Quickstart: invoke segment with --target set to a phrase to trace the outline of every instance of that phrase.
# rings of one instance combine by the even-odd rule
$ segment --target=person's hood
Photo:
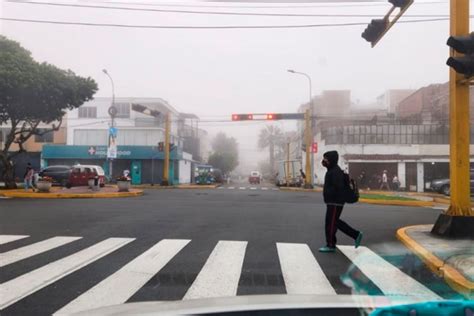
[[[323,157],[327,159],[329,161],[329,165],[328,168],[331,168],[337,165],[339,157],[338,152],[336,151],[329,151],[325,153],[324,153]]]

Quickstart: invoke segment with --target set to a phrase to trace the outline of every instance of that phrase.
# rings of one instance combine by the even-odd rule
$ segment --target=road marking
[[[233,296],[237,295],[237,290],[243,264],[247,242],[245,241],[219,241],[206,262],[196,279],[188,290],[183,299],[191,299]]]
[[[257,190],[257,187],[250,187],[250,190]]]
[[[245,187],[239,187],[240,190],[245,190],[247,188]]]
[[[93,262],[122,247],[136,238],[109,238],[105,240],[62,259],[55,261],[33,271],[22,275],[16,278],[6,282],[0,285],[0,310],[43,288]]]
[[[368,248],[366,247],[360,247],[356,249],[352,246],[337,246],[376,286],[386,295],[391,296],[401,295],[400,296],[423,297],[429,300],[434,300],[441,299],[438,295],[433,292],[420,283],[404,273]]]
[[[231,186],[233,187],[228,187],[228,189],[235,189],[235,187]]]
[[[176,240],[164,239],[124,266],[119,270],[56,312],[55,315],[64,314],[70,314],[85,310],[124,303],[131,297],[155,275],[178,253],[191,241],[189,240]]]
[[[307,244],[277,243],[277,249],[287,294],[306,294],[333,295],[337,294],[318,263]]]
[[[58,236],[26,246],[16,249],[0,254],[0,268],[7,265],[24,259],[47,251],[58,247],[82,238],[83,237],[70,237]]]
[[[260,189],[264,190],[268,190],[268,188],[267,187],[263,187]]]
[[[28,235],[0,235],[0,245],[3,244],[4,244],[21,239],[29,237]]]
[[[219,187],[216,189],[224,189],[224,187]]]

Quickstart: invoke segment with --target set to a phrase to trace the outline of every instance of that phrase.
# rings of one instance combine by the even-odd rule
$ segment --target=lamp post
[[[308,79],[309,87],[309,105],[310,111],[309,109],[310,123],[305,127],[309,130],[311,142],[306,144],[306,151],[307,153],[306,157],[308,158],[308,153],[312,150],[313,136],[312,126],[313,120],[313,115],[312,92],[312,82],[311,78],[308,74],[290,69],[286,70],[290,73],[296,74],[304,76]],[[314,175],[314,155],[311,151],[310,162],[310,177],[306,176],[306,177],[309,181],[307,186],[310,187],[314,186],[313,185]],[[308,159],[306,160],[308,163]]]
[[[106,69],[102,69],[103,73],[107,75],[109,78],[111,82],[112,90],[112,102],[111,106],[108,111],[108,112],[111,117],[111,128],[115,128],[115,117],[117,113],[117,110],[115,106],[115,93],[114,82],[111,76]],[[110,179],[112,182],[113,166],[113,158],[109,158],[109,173]],[[110,135],[110,130],[109,133]]]

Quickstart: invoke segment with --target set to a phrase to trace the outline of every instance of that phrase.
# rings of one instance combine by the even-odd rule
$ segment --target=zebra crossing
[[[194,241],[187,239],[161,239],[103,279],[72,300],[64,303],[54,314],[63,315],[90,309],[125,303],[148,282],[163,269],[179,254],[186,251]],[[121,238],[113,237],[96,242],[83,249],[33,269],[0,284],[0,311],[8,307],[87,266],[93,266],[100,259],[106,260],[107,256],[127,245],[136,242],[136,238]],[[237,295],[248,244],[248,241],[237,241],[221,240],[216,243],[196,277],[191,282],[184,296],[175,299],[186,300],[217,297],[231,297]],[[277,242],[275,246],[287,294],[339,295],[307,244]],[[433,300],[441,298],[422,284],[403,272],[367,247],[339,246],[340,253],[330,255],[344,256],[351,262],[376,285],[385,296],[408,296],[415,295]],[[4,268],[19,264],[23,260],[67,246],[86,237],[74,236],[57,236],[27,244],[28,235],[0,235],[0,244],[12,243],[21,240],[23,246],[0,253],[0,266]]]
[[[272,191],[279,191],[279,189],[274,187],[263,187],[245,186],[221,186],[216,189],[221,190],[251,190]]]

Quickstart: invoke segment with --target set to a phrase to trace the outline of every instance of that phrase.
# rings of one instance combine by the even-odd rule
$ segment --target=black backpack
[[[357,203],[359,199],[359,191],[357,183],[354,179],[350,178],[348,174],[344,172],[344,200],[345,202],[350,204]]]

